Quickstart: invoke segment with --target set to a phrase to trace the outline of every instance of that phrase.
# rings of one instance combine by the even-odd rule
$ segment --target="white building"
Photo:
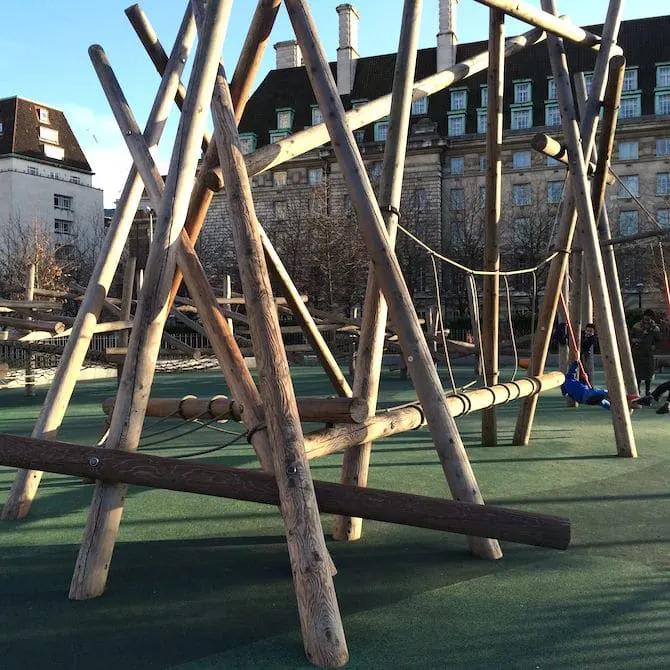
[[[92,170],[63,112],[43,104],[15,96],[0,100],[0,235],[6,234],[7,226],[26,227],[36,223],[52,235],[56,245],[62,247],[101,233],[104,219],[103,191],[92,186]]]

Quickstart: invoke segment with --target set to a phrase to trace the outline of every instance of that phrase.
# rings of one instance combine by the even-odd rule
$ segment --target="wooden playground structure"
[[[554,0],[542,0],[542,11],[517,0],[476,0],[490,7],[489,50],[420,81],[413,81],[422,0],[405,0],[392,93],[345,113],[306,0],[285,1],[324,122],[243,157],[237,127],[282,0],[259,0],[235,73],[228,79],[220,57],[232,0],[192,0],[188,4],[172,51],[168,56],[138,5],[125,11],[162,77],[144,132],[140,131],[102,47],[91,46],[90,57],[134,161],[107,236],[31,438],[0,435],[0,464],[20,468],[1,514],[6,521],[28,516],[44,470],[96,480],[88,519],[70,587],[70,599],[90,599],[103,594],[129,483],[277,504],[284,522],[306,656],[313,664],[335,668],[348,662],[348,651],[333,582],[334,566],[327,551],[319,511],[338,514],[333,537],[350,542],[361,537],[363,517],[466,534],[470,554],[491,561],[502,557],[498,539],[566,549],[570,524],[564,519],[485,505],[453,417],[482,409],[482,443],[491,447],[498,443],[495,405],[520,399],[514,444],[529,443],[539,392],[562,384],[562,373],[544,373],[549,343],[577,227],[600,336],[603,366],[610,395],[617,455],[637,456],[626,395],[637,391],[612,248],[600,244],[610,236],[603,204],[625,62],[616,43],[622,0],[610,0],[602,36],[592,34],[557,16]],[[485,287],[482,341],[486,375],[484,388],[452,394],[445,393],[394,252],[411,102],[488,69]],[[500,384],[498,369],[502,113],[502,94],[506,59],[545,39],[558,92],[568,170],[565,201],[532,345],[527,378]],[[351,387],[256,216],[249,178],[326,143],[332,142],[371,260],[353,383]],[[106,404],[108,431],[102,448],[58,443],[58,433],[92,337],[101,327],[100,319],[144,188],[156,213],[156,228],[134,314],[128,297],[116,328],[130,329],[117,396]],[[233,398],[153,400],[149,397],[165,325],[184,280]],[[136,453],[145,417],[174,415],[241,421],[263,472],[180,461]],[[258,368],[258,386],[253,380],[230,325],[205,274],[194,247],[212,197],[225,183],[251,341]],[[454,502],[366,488],[372,443],[385,436],[427,425]],[[296,399],[270,282],[270,270],[279,280],[282,295],[327,374],[338,398]],[[397,337],[418,397],[415,404],[376,413],[387,316]],[[352,131],[388,115],[391,119],[384,157],[379,198],[374,195]],[[579,124],[562,41],[566,39],[598,52],[592,84]],[[181,108],[181,119],[165,184],[151,157],[173,101]],[[343,450],[341,485],[312,481],[308,460]],[[505,14],[530,22],[533,30],[504,41]],[[197,46],[187,89],[179,81],[197,33]],[[322,421],[327,427],[305,435],[300,421]],[[214,138],[205,131],[210,108],[214,123]],[[601,106],[604,110],[597,149],[595,141]]]

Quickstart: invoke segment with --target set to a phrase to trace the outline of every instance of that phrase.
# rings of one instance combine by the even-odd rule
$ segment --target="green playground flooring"
[[[348,544],[330,541],[331,516],[322,517],[329,548],[339,571],[335,582],[353,668],[490,669],[509,668],[666,668],[670,663],[670,417],[644,408],[633,416],[639,459],[617,459],[609,413],[598,407],[567,409],[558,389],[543,396],[539,404],[531,447],[510,447],[518,403],[499,408],[500,448],[480,447],[480,414],[457,420],[486,502],[567,517],[572,521],[572,545],[564,552],[503,542],[504,559],[489,563],[468,556],[463,536],[366,521],[362,540]],[[154,669],[306,668],[281,519],[274,507],[166,491],[130,488],[106,593],[94,601],[70,602],[66,596],[93,489],[74,478],[46,474],[30,516],[21,522],[0,522],[0,667],[11,669]],[[378,442],[373,453],[370,486],[436,496],[450,495],[426,429]],[[112,381],[80,383],[59,437],[66,441],[94,444],[103,428],[102,400],[114,394]],[[217,446],[235,436],[205,428],[166,443],[154,444],[185,429],[159,433],[176,422],[147,421],[147,453],[176,456]],[[0,432],[29,435],[46,391],[29,400],[20,389],[0,391]],[[227,391],[218,373],[204,372],[158,376],[155,385],[155,396],[210,395]],[[294,375],[298,395],[327,395],[333,393],[319,368],[295,368]],[[200,459],[238,467],[257,467],[250,448],[244,440]],[[398,380],[398,373],[385,371],[381,399],[400,403],[414,398],[409,383]],[[338,481],[341,454],[311,463],[314,478]],[[4,502],[15,471],[0,467],[0,501]],[[459,384],[471,378],[470,369],[456,368]]]

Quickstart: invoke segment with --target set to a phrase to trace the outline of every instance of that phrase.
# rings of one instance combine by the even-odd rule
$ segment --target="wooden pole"
[[[166,305],[175,268],[179,235],[183,227],[200,151],[200,145],[207,117],[207,103],[211,96],[231,3],[224,0],[210,0],[208,4],[208,19],[198,46],[175,145],[170,163],[164,197],[158,210],[155,237],[151,246],[146,268],[145,285],[139,297],[127,356],[106,444],[111,448],[134,450],[138,445],[166,317],[169,311]],[[127,486],[97,482],[70,589],[70,599],[85,599],[98,596],[104,592],[111,558],[120,522]],[[92,55],[104,56],[99,47],[91,47]],[[104,77],[112,73],[102,67],[98,73]]]
[[[538,152],[562,163],[567,167],[568,163],[567,150],[565,146],[558,141],[542,133],[535,134],[531,141],[532,148]],[[587,166],[588,176],[592,177],[596,167],[595,161],[590,161]],[[615,182],[614,174],[608,173],[606,181],[610,184]]]
[[[63,443],[56,443],[0,433],[0,462],[8,466],[45,469],[52,472],[80,477],[229,498],[276,505],[280,498],[276,481],[270,474],[131,452]],[[566,549],[570,541],[570,522],[564,518],[492,506],[483,506],[391,491],[346,486],[334,483],[315,481],[316,500],[322,513],[353,514],[376,520],[464,534],[474,533],[510,541],[557,549]]]
[[[490,61],[487,77],[488,86],[486,152],[487,159],[486,182],[486,216],[484,262],[485,270],[495,273],[483,276],[483,305],[485,329],[482,336],[485,383],[488,387],[498,383],[499,373],[499,356],[498,345],[500,316],[499,311],[500,230],[502,191],[503,96],[505,63],[504,50],[504,12],[492,8],[489,13],[489,45]],[[482,412],[482,446],[497,446],[497,414],[495,408]]]
[[[227,300],[232,298],[232,283],[230,274],[226,274],[224,280],[224,296]],[[232,318],[228,318],[227,321],[231,333],[234,333],[234,322]]]
[[[595,49],[599,49],[604,39],[577,26],[557,15],[539,9],[521,0],[475,0],[493,9],[498,9],[513,17],[545,30],[551,34],[581,45]],[[615,46],[611,53],[622,53],[621,47]]]
[[[35,357],[30,348],[27,348],[25,359],[25,383],[24,391],[26,396],[31,397],[35,397],[35,380],[34,375]],[[33,301],[34,295],[36,268],[35,264],[31,263],[27,269],[25,288],[25,295],[24,299],[29,302]]]
[[[422,4],[422,0],[405,0],[393,82],[389,130],[384,152],[379,191],[379,201],[384,213],[384,221],[390,247],[395,245],[400,204],[409,124],[411,116],[412,92],[415,70]],[[356,354],[353,394],[368,401],[370,416],[374,415],[377,403],[383,356],[385,333],[388,310],[371,265],[369,271],[363,308],[363,318]],[[348,450],[344,456],[341,478],[343,484],[367,486],[372,443],[367,442],[354,449]],[[362,518],[336,517],[333,534],[334,539],[352,541],[360,538],[362,530]]]
[[[433,439],[452,493],[456,499],[482,504],[484,503],[457,428],[444,400],[442,387],[395,254],[389,242],[382,216],[351,130],[347,125],[345,113],[324,53],[318,41],[315,27],[305,3],[301,0],[286,0],[286,6],[306,63],[306,69],[319,105],[324,114],[333,146],[369,252],[373,261],[377,280],[386,300],[418,396],[424,408]],[[475,555],[489,559],[500,558],[502,554],[497,541],[470,537],[470,549]]]
[[[544,295],[533,340],[531,357],[528,371],[529,375],[541,374],[544,370],[551,335],[558,304],[560,291],[568,264],[568,260],[577,219],[577,212],[575,195],[576,185],[574,175],[569,171],[565,186],[564,206],[555,242],[555,248],[559,253],[550,263]],[[599,109],[599,102],[604,92],[610,52],[609,45],[613,45],[618,34],[620,2],[616,0],[609,8],[603,31],[602,43],[607,47],[600,50],[597,57],[585,117],[581,123],[581,134],[584,155],[590,158],[594,145]],[[537,398],[529,397],[521,402],[514,435],[514,445],[527,445],[529,441],[534,417],[537,405]],[[574,106],[569,111],[561,106],[561,116],[570,112],[574,119]]]
[[[573,177],[575,201],[582,227],[587,271],[592,292],[599,331],[601,357],[611,404],[617,454],[621,456],[633,457],[637,455],[623,380],[620,359],[614,331],[614,325],[599,244],[595,218],[592,206],[582,144],[576,119],[574,100],[570,84],[564,48],[561,38],[549,36],[547,42],[552,69],[557,86],[557,93],[562,114],[562,124],[567,146],[571,173]],[[617,5],[616,10],[608,12],[608,19],[619,25],[621,12],[620,1],[612,0],[610,10]],[[555,13],[554,0],[542,0],[542,6]],[[597,108],[590,97],[586,107]],[[590,154],[591,144],[587,143],[587,153]]]
[[[57,335],[63,332],[66,326],[62,321],[50,321],[5,317],[0,316],[0,326],[11,326],[18,330],[27,330],[31,331],[36,330],[43,330]]]
[[[474,358],[473,367],[473,373],[477,376],[482,375],[482,353],[480,349],[480,344],[483,340],[481,325],[479,305],[479,297],[476,282],[467,280],[466,283],[466,291],[469,308],[474,350],[473,351]],[[447,346],[448,351],[450,346]]]
[[[120,317],[125,320],[129,320],[131,316],[133,288],[134,284],[137,257],[129,250],[125,261],[122,291],[122,300]],[[129,339],[129,332],[125,330],[119,334],[118,347],[128,347]],[[123,363],[117,365],[117,380],[120,380],[122,375]]]
[[[249,308],[248,317],[259,374],[260,389],[264,402],[267,430],[273,447],[274,469],[293,573],[304,645],[307,657],[314,664],[335,667],[343,666],[348,660],[348,652],[336,597],[327,550],[316,503],[310,470],[305,454],[303,437],[286,355],[283,344],[252,197],[249,178],[244,163],[233,105],[228,85],[221,69],[217,76],[212,104],[216,142],[221,167],[224,175],[243,292]],[[199,0],[193,2],[197,20],[201,8]]]
[[[135,168],[131,167],[88,285],[75,322],[32,434],[35,439],[55,439],[68,406],[79,372],[84,361],[102,308],[102,304],[111,284],[124,248],[143,190],[143,184]],[[169,66],[164,74],[147,122],[144,134],[150,147],[156,146],[165,127],[164,123],[179,80],[179,74],[183,69],[196,33],[191,11],[187,8],[170,57]],[[9,495],[2,511],[2,519],[20,519],[28,514],[42,476],[40,472],[22,470],[16,475]]]

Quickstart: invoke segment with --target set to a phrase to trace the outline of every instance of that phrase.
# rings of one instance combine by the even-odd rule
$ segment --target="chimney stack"
[[[456,50],[458,42],[456,27],[456,7],[459,0],[439,0],[439,31],[437,35],[437,61],[436,66],[438,72],[442,71],[451,67],[456,63]]]
[[[300,50],[296,41],[292,40],[275,43],[274,48],[276,51],[276,70],[302,66],[302,59]]]
[[[359,15],[355,7],[348,3],[335,7],[339,17],[339,46],[337,50],[337,87],[339,95],[345,95],[351,93],[354,81],[357,61],[359,57],[358,48],[358,27]]]

